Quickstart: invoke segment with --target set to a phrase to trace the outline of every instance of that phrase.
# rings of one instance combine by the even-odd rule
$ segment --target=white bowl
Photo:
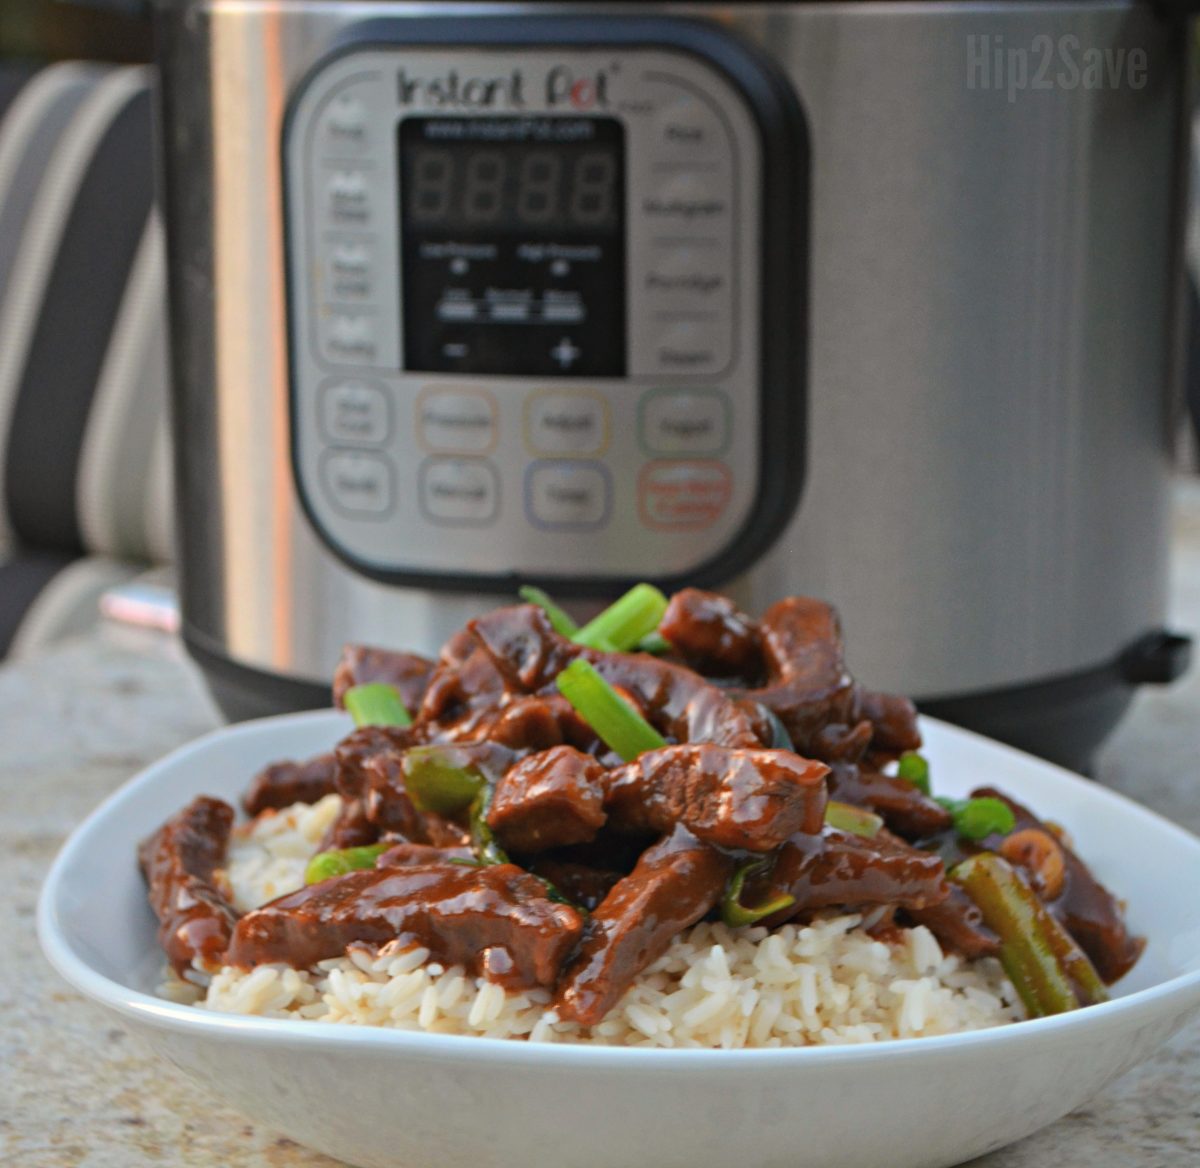
[[[282,757],[303,757],[329,748],[349,727],[344,715],[326,712],[262,720],[211,733],[153,765],[107,800],[69,839],[47,879],[39,905],[38,932],[47,957],[69,983],[118,1014],[163,1056],[248,1115],[313,1148],[367,1168],[622,1168],[638,1164],[664,1168],[880,1168],[933,1168],[954,1164],[1018,1140],[1066,1113],[1158,1048],[1200,1004],[1200,840],[1128,800],[1029,756],[937,722],[924,723],[936,787],[958,796],[979,784],[997,785],[1068,828],[1100,878],[1128,900],[1130,923],[1150,942],[1141,962],[1109,1003],[1072,1014],[974,1033],[858,1046],[734,1051],[632,1049],[538,1044],[215,1014],[154,997],[163,964],[134,856],[137,842],[197,793],[236,799],[258,767]]]

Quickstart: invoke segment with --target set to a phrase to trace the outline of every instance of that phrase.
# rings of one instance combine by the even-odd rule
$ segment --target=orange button
[[[723,463],[711,461],[660,461],[644,465],[639,478],[639,507],[642,520],[647,526],[659,529],[695,529],[708,527],[719,519],[728,505],[732,494],[732,477],[728,467]]]

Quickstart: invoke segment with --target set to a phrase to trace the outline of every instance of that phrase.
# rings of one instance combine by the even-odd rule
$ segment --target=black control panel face
[[[398,127],[403,283],[404,368],[416,372],[621,378],[626,373],[625,158],[623,125],[611,117],[408,117]]]

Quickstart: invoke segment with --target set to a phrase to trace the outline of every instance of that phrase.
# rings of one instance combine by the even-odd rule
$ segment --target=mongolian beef
[[[214,798],[198,797],[141,846],[139,858],[175,981],[212,1007],[429,1027],[443,1004],[468,989],[470,1033],[621,1042],[618,1012],[635,1038],[734,1045],[849,1040],[919,1032],[909,987],[936,968],[931,991],[967,1005],[951,1030],[1092,1005],[1137,962],[1143,943],[1127,931],[1119,902],[1094,878],[1060,827],[987,786],[960,801],[936,797],[911,702],[861,687],[846,670],[837,612],[818,599],[785,598],[755,621],[722,596],[687,588],[669,599],[641,584],[582,629],[541,592],[524,590],[527,603],[481,615],[447,643],[438,659],[349,645],[334,677],[334,698],[357,726],[329,755],[272,765],[254,778],[243,800],[251,823],[235,828],[235,809]],[[796,981],[797,1010],[814,1011],[813,995],[837,998],[839,1023],[804,1027],[766,992],[786,981],[807,953],[826,962],[818,988]],[[745,1024],[704,1039],[695,1031],[734,982]],[[879,1004],[900,994],[909,1020],[898,1028],[874,1024]],[[532,1020],[502,1031],[482,1025],[506,1011]],[[265,863],[286,853],[285,875],[261,879]],[[921,950],[908,966],[888,963]]]

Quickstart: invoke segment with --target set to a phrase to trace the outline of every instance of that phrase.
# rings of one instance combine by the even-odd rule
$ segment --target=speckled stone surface
[[[332,1168],[336,1163],[250,1123],[199,1091],[56,977],[39,953],[32,922],[41,878],[65,835],[97,802],[149,761],[217,724],[218,717],[178,647],[163,637],[110,628],[89,639],[64,645],[36,660],[0,670],[0,927],[0,1164],[7,1168],[143,1168],[154,1164],[191,1168]],[[1107,1089],[1088,1105],[1027,1141],[975,1161],[971,1168],[1188,1168],[1200,1165],[1200,1023],[1194,1023],[1151,1060]],[[1106,782],[1200,833],[1200,669],[1187,679],[1168,692],[1144,693],[1102,756],[1100,771]],[[1200,483],[1187,483],[1179,489],[1173,618],[1179,629],[1200,632]]]

